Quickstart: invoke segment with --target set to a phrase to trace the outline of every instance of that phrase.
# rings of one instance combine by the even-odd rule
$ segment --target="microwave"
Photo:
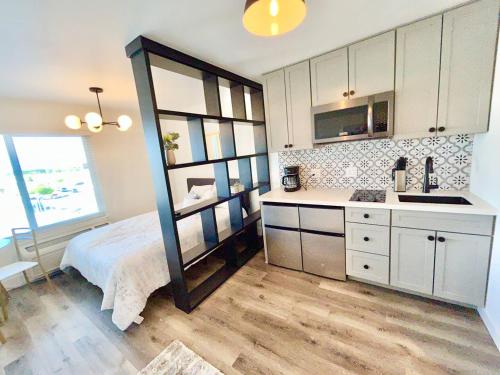
[[[312,115],[312,136],[314,144],[389,137],[393,135],[394,97],[394,90],[373,95],[354,99],[349,99],[335,103],[316,106],[312,107],[311,111]]]

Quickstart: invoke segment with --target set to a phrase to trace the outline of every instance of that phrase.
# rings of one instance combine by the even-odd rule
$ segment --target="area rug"
[[[224,375],[220,371],[188,348],[179,340],[175,340],[143,369],[137,375],[212,375]]]

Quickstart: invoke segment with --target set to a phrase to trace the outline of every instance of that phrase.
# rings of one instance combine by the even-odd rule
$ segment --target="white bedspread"
[[[67,246],[60,267],[62,269],[71,266],[75,268],[90,282],[101,288],[104,294],[101,310],[113,309],[112,320],[115,325],[123,331],[137,318],[146,305],[147,299],[152,292],[170,282],[169,272],[163,244],[158,214],[154,211],[105,226],[82,234],[72,239]],[[178,222],[178,229],[182,250],[188,250],[203,241],[203,237],[200,214],[196,214]],[[229,212],[227,203],[216,208],[216,213],[218,229],[222,230],[229,227]]]

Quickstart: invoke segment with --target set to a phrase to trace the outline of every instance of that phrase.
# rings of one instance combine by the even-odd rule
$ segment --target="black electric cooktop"
[[[355,191],[351,198],[350,197],[350,201],[369,202],[373,202],[384,203],[386,199],[386,191],[384,190],[355,190]]]

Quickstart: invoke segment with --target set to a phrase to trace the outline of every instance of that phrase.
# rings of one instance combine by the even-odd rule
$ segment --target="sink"
[[[398,195],[400,203],[401,202],[422,203],[443,204],[468,205],[472,205],[468,200],[462,197],[458,196],[433,196],[431,195],[427,196],[423,195]]]

